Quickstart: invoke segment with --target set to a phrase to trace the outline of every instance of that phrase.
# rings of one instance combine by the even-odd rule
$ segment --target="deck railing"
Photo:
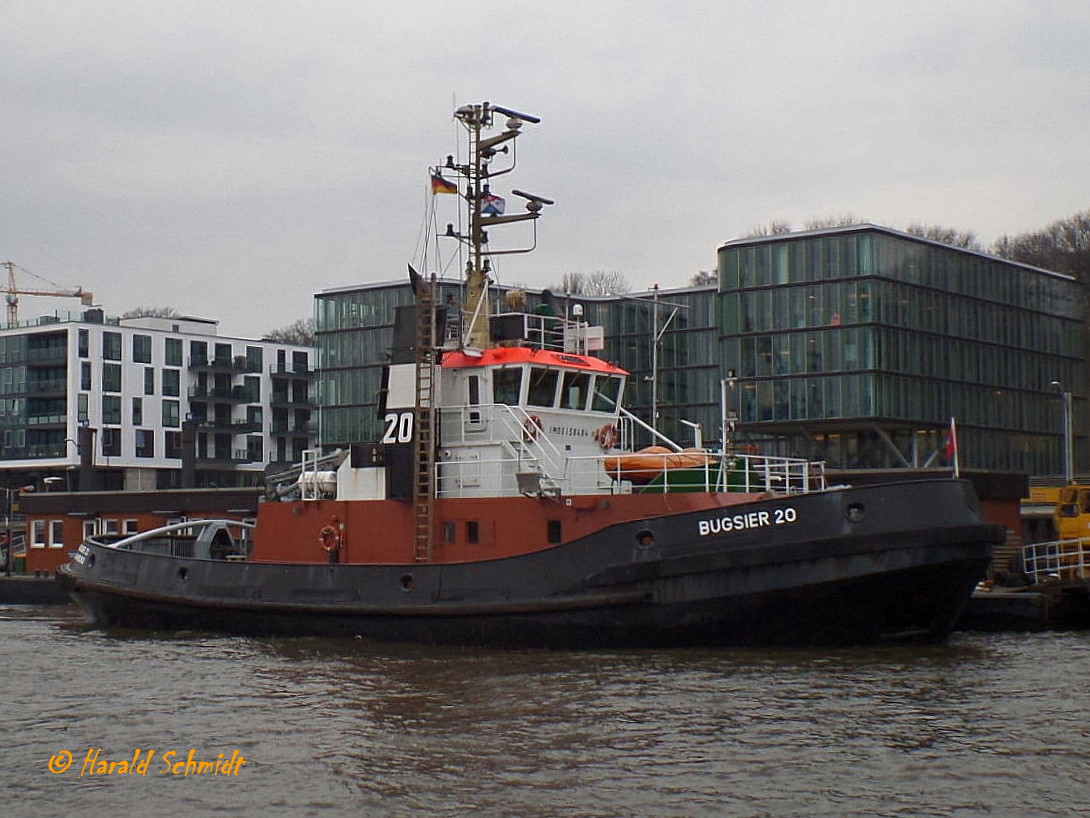
[[[547,485],[566,495],[695,492],[734,492],[780,494],[799,494],[826,488],[824,464],[796,458],[705,452],[690,452],[658,454],[619,453],[566,457],[559,469],[538,472]],[[486,485],[491,495],[500,486],[504,486],[500,493],[512,496],[525,492],[534,481],[512,484],[502,475],[521,474],[527,470],[528,463],[524,453],[509,457],[477,458],[470,460],[445,460],[438,464],[437,489],[439,497],[474,496]]]
[[[1026,545],[1023,549],[1023,569],[1033,582],[1041,582],[1050,579],[1084,579],[1090,576],[1090,538],[1079,538]]]

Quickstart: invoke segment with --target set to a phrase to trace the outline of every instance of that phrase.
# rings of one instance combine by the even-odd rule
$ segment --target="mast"
[[[552,202],[542,197],[516,190],[510,192],[526,200],[526,213],[505,215],[505,200],[491,192],[490,180],[513,170],[515,162],[512,146],[524,122],[539,123],[539,118],[485,103],[460,107],[454,114],[470,134],[470,161],[463,165],[455,164],[453,156],[448,156],[445,165],[432,171],[433,191],[462,193],[469,210],[469,232],[465,235],[455,232],[453,224],[448,224],[446,235],[467,244],[470,250],[465,279],[466,297],[462,345],[482,350],[491,346],[488,290],[491,255],[530,252],[536,245],[536,224],[531,246],[511,249],[488,248],[488,229],[494,225],[536,220],[543,206]],[[426,282],[410,267],[410,276],[416,295],[414,354],[415,378],[412,444],[413,562],[428,563],[433,559],[436,480],[436,454],[439,405],[436,376],[439,354],[435,328],[437,281]],[[508,116],[503,133],[491,137],[485,136],[497,113]],[[492,160],[501,153],[510,157],[505,168],[491,168]],[[441,170],[449,171],[461,178],[461,189],[442,177]]]
[[[491,191],[491,180],[512,171],[516,163],[514,145],[524,123],[539,123],[538,117],[484,102],[462,106],[454,114],[469,133],[470,155],[468,163],[459,165],[448,155],[444,168],[462,177],[468,212],[468,234],[461,234],[455,231],[453,224],[448,224],[446,235],[457,239],[469,247],[469,257],[465,273],[465,312],[463,344],[469,348],[484,349],[492,346],[489,332],[490,310],[488,295],[491,267],[490,256],[529,252],[536,248],[536,223],[530,246],[514,248],[496,249],[489,247],[488,231],[492,226],[525,221],[536,221],[544,205],[554,204],[551,200],[519,190],[511,190],[512,194],[526,200],[526,213],[505,215],[506,201]],[[496,113],[507,117],[503,132],[487,137],[486,132],[492,129]],[[493,167],[492,162],[501,153],[508,159],[502,167]]]

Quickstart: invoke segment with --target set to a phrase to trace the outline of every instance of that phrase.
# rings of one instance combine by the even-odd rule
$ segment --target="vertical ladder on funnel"
[[[435,481],[434,382],[436,357],[435,332],[435,280],[428,283],[421,282],[417,292],[415,354],[416,381],[415,398],[416,432],[414,439],[413,523],[414,527],[413,562],[425,562],[431,559],[434,523]]]

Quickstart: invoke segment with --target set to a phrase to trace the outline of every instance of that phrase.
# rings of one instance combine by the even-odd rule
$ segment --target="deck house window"
[[[31,526],[31,548],[41,548],[45,547],[45,521],[41,520],[33,520]]]
[[[64,544],[63,529],[63,520],[51,520],[49,523],[50,534],[49,535],[49,546],[52,548],[62,548]]]
[[[550,407],[554,405],[559,372],[556,370],[533,367],[530,370],[530,380],[527,399],[527,404],[533,406]]]
[[[560,401],[561,408],[577,410],[585,409],[590,383],[590,374],[582,372],[566,372],[564,375]]]
[[[510,369],[501,369],[496,371],[493,376],[493,386],[494,404],[519,405],[521,395],[522,369],[517,367]]]
[[[613,412],[617,410],[621,384],[621,378],[599,375],[595,378],[592,408],[594,411]]]

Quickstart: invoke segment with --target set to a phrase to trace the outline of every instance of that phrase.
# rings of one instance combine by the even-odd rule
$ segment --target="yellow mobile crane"
[[[7,285],[0,285],[0,291],[6,292],[7,314],[7,326],[14,326],[18,324],[18,311],[19,295],[32,295],[54,297],[75,297],[80,298],[82,306],[93,306],[93,293],[83,291],[81,287],[71,290],[58,289],[54,290],[20,289],[16,283],[15,274],[16,268],[31,275],[36,275],[7,260],[3,265],[7,270]],[[47,283],[54,284],[44,279]]]

